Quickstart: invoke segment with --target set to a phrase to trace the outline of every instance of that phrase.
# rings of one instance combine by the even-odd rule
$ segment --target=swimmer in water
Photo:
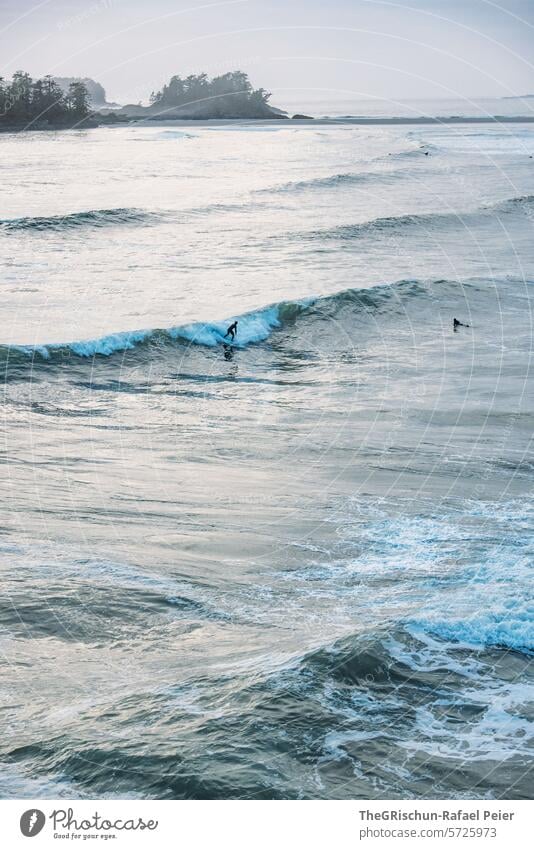
[[[455,333],[459,327],[470,327],[470,325],[462,323],[458,319],[454,318],[453,321],[453,329]]]
[[[237,328],[238,322],[234,321],[228,328],[224,338],[226,338],[230,336],[232,341],[234,341],[235,336],[237,332]]]

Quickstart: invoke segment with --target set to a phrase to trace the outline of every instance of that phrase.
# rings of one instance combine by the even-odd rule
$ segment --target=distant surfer
[[[238,323],[236,319],[230,326],[229,326],[225,335],[224,338],[230,337],[232,341],[233,342],[237,332],[237,327]]]
[[[456,333],[458,327],[470,327],[470,325],[460,322],[458,319],[454,318],[453,321],[453,329]]]

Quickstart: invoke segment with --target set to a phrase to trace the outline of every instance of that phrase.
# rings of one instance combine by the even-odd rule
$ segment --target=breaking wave
[[[146,223],[159,218],[157,214],[134,208],[116,208],[84,211],[67,214],[42,217],[24,217],[0,221],[0,228],[6,232],[19,231],[61,231],[79,228],[100,228],[117,225]]]
[[[413,298],[428,294],[428,284],[413,280],[404,280],[393,284],[361,289],[355,288],[322,297],[312,297],[294,301],[285,301],[267,306],[263,308],[213,322],[194,322],[167,328],[142,329],[115,333],[93,339],[31,346],[27,345],[0,346],[1,360],[40,359],[47,360],[72,355],[79,357],[109,356],[151,343],[161,344],[178,343],[211,347],[230,343],[225,337],[226,330],[231,321],[238,320],[238,335],[231,347],[240,348],[266,341],[274,331],[294,321],[306,313],[322,319],[334,317],[338,311],[348,305],[357,311],[382,308],[390,302],[395,303],[400,299]],[[436,281],[439,286],[464,286],[469,284],[444,281]]]
[[[291,234],[290,238],[302,240],[302,238],[315,239],[327,239],[350,240],[369,233],[417,227],[442,229],[450,225],[455,226],[462,225],[467,228],[479,218],[496,214],[513,213],[519,209],[528,208],[534,203],[534,196],[529,195],[506,199],[495,204],[461,212],[450,212],[438,213],[434,212],[381,217],[352,224],[345,224],[330,228],[312,231],[305,233],[300,232]]]
[[[259,193],[287,193],[318,189],[322,189],[335,188],[366,183],[387,182],[398,180],[406,176],[407,172],[401,171],[370,171],[368,172],[352,172],[340,173],[299,181],[293,181],[282,184],[273,188],[261,189]]]
[[[519,207],[528,207],[534,204],[534,195],[524,195],[505,200],[497,204],[493,207],[488,207],[488,209],[494,209],[498,211],[513,211]]]
[[[82,211],[61,215],[24,217],[0,220],[0,230],[6,233],[17,232],[59,232],[80,229],[138,225],[144,225],[174,218],[178,220],[189,215],[232,212],[254,208],[258,202],[251,201],[247,203],[219,203],[174,213],[162,211],[158,212],[131,207]],[[528,209],[534,202],[534,196],[527,195],[506,199],[496,204],[464,212],[427,213],[382,217],[353,224],[341,225],[334,228],[314,231],[304,234],[308,237],[350,239],[367,232],[424,225],[428,226],[454,224],[466,222],[478,216],[498,213],[512,213],[520,209]],[[407,175],[401,171],[340,173],[303,181],[291,182],[259,191],[255,194],[280,194],[327,188],[334,188],[368,182],[399,180]],[[302,238],[302,233],[288,234],[289,238]]]

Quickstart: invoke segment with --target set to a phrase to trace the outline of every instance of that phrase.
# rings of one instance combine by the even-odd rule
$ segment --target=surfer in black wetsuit
[[[453,329],[456,333],[458,327],[471,327],[467,324],[465,324],[459,321],[458,319],[454,318],[453,321]]]
[[[228,328],[224,338],[226,338],[230,336],[232,341],[234,341],[235,336],[237,332],[237,328],[238,322],[234,321]]]

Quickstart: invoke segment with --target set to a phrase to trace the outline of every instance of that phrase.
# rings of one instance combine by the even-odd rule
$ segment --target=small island
[[[247,74],[238,70],[209,79],[206,74],[190,75],[185,78],[176,75],[159,91],[152,93],[149,106],[133,105],[124,106],[117,114],[123,116],[153,120],[184,119],[188,120],[235,119],[279,119],[288,118],[287,113],[270,105],[269,101],[271,93],[262,88],[253,89]]]

